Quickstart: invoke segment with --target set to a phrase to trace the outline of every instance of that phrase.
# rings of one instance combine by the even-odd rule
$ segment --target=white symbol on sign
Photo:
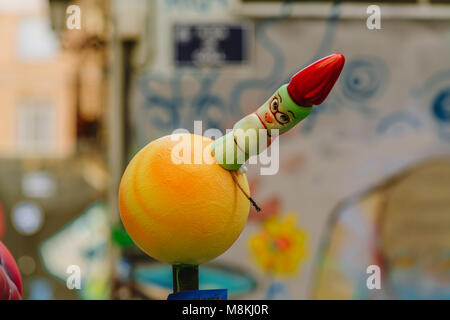
[[[220,64],[224,61],[226,57],[224,53],[220,52],[219,42],[227,37],[229,32],[228,32],[227,28],[220,26],[206,26],[204,27],[199,27],[197,30],[197,35],[201,40],[202,46],[197,50],[193,51],[193,57],[194,61],[202,65],[216,65]]]

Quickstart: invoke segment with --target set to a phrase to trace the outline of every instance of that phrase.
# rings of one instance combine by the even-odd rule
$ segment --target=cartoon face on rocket
[[[310,114],[314,106],[320,105],[326,98],[330,92],[338,78],[346,61],[342,54],[333,54],[318,61],[308,66],[297,73],[292,77],[289,83],[280,87],[256,112],[261,122],[271,135],[273,129],[278,129],[280,134],[285,133]]]
[[[290,96],[287,90],[287,84],[279,88],[256,112],[256,114],[263,125],[266,130],[267,128],[269,136],[273,135],[272,129],[277,129],[279,134],[283,134],[292,128],[311,113],[313,107],[303,107],[296,104]]]

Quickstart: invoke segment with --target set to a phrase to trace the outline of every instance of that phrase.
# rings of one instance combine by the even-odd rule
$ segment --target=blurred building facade
[[[0,55],[0,67],[2,71],[0,90],[2,113],[0,120],[0,153],[2,157],[45,157],[56,158],[67,157],[75,151],[76,143],[76,120],[74,74],[74,56],[61,49],[59,40],[50,28],[50,23],[46,15],[45,6],[37,6],[23,10],[6,10],[0,13],[0,36],[2,40],[2,51]]]
[[[59,265],[53,258],[55,254],[70,264],[79,264],[78,251],[59,246],[50,252],[42,250],[42,245],[68,229],[70,222],[81,217],[101,217],[101,202],[106,196],[105,192],[107,180],[105,153],[106,142],[102,136],[104,126],[105,86],[105,74],[104,25],[100,25],[95,12],[103,14],[106,10],[98,8],[99,2],[83,1],[89,6],[94,5],[93,18],[86,17],[85,21],[95,21],[81,29],[69,30],[65,24],[69,2],[58,2],[63,5],[62,11],[55,10],[54,2],[36,0],[12,2],[4,1],[0,2],[0,31],[2,42],[0,88],[0,102],[2,106],[0,121],[0,203],[4,210],[1,217],[5,232],[0,237],[12,251],[19,265],[24,281],[24,299],[55,299],[74,298],[89,294],[67,289],[65,282],[65,268],[55,269],[50,267]],[[61,16],[64,26],[58,25],[51,19],[55,14]],[[84,239],[70,239],[72,249],[76,243],[83,244]],[[99,297],[107,289],[95,286]],[[72,257],[63,257],[64,252],[73,252]],[[58,277],[63,271],[63,279]]]

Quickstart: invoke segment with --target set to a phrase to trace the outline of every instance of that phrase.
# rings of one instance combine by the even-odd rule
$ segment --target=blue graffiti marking
[[[225,103],[220,96],[211,94],[210,91],[212,86],[219,75],[217,71],[213,71],[208,75],[203,77],[199,80],[201,84],[201,88],[195,96],[193,97],[191,105],[191,121],[193,124],[193,120],[200,120],[204,121],[205,125],[203,129],[214,128],[220,129],[222,131],[224,130],[223,125],[223,120],[224,116],[223,113],[226,107]],[[212,111],[212,110],[216,113],[217,117],[216,118],[208,111]]]
[[[374,97],[383,87],[388,77],[388,70],[386,65],[381,60],[374,58],[358,58],[349,62],[344,68],[342,76],[340,81],[342,92],[345,96],[351,100],[359,102],[368,100]]]
[[[450,122],[450,88],[445,88],[437,94],[435,98],[432,103],[432,111],[437,120],[441,122],[446,122],[444,123]]]
[[[450,143],[450,88],[448,82],[450,79],[450,69],[445,69],[431,75],[421,86],[418,86],[411,89],[411,95],[417,99],[421,99],[424,95],[430,104],[430,114],[437,124],[437,128],[436,128],[438,137]]]
[[[437,86],[439,86],[442,82],[447,81],[450,79],[450,70],[444,70],[434,74],[426,80],[423,86],[421,87],[412,88],[411,92],[413,96],[419,96],[426,93],[427,91],[431,90]]]
[[[406,124],[410,127],[414,129],[418,129],[421,125],[421,121],[415,116],[408,112],[404,111],[396,111],[384,117],[380,120],[375,132],[379,134],[384,134],[393,127],[399,124]]]
[[[172,98],[167,98],[160,95],[153,91],[151,85],[152,82],[164,82],[160,79],[151,76],[147,77],[143,77],[139,82],[141,92],[143,92],[145,96],[144,106],[147,111],[157,109],[162,110],[161,111],[168,116],[162,116],[157,112],[151,112],[154,114],[150,117],[145,117],[146,122],[149,118],[152,125],[161,130],[174,130],[180,125],[180,116],[177,108],[182,100],[179,89],[180,87],[178,74],[172,80]],[[143,119],[142,115],[138,115],[138,122]]]
[[[138,110],[136,120],[139,124],[136,128],[138,137],[144,133],[149,124],[163,133],[168,134],[174,130],[181,127],[192,131],[192,127],[194,120],[202,120],[206,124],[206,128],[216,128],[223,130],[221,120],[224,118],[225,104],[221,97],[210,92],[212,87],[219,75],[217,71],[213,70],[207,74],[194,72],[181,68],[167,80],[163,77],[153,74],[142,77],[139,82],[139,88],[144,97],[143,107]],[[194,80],[199,82],[200,87],[192,98],[183,92],[181,83],[184,74],[189,74]],[[170,88],[170,97],[164,96],[153,87],[157,85]],[[182,112],[188,110],[188,115]]]
[[[437,93],[432,101],[431,109],[433,114],[435,118],[438,122],[438,136],[444,140],[450,142],[450,87],[446,87],[448,88],[443,89]]]
[[[340,3],[336,2],[331,8],[331,14],[327,17],[326,30],[325,34],[321,42],[321,44],[314,57],[311,61],[311,63],[321,58],[330,52],[335,36],[337,29],[337,24],[339,21],[341,12],[341,8]]]
[[[282,78],[282,71],[284,67],[284,55],[281,49],[267,36],[266,31],[268,27],[280,19],[267,19],[257,24],[255,28],[256,30],[256,38],[262,45],[272,56],[274,61],[272,69],[267,77],[262,79],[247,79],[239,81],[232,87],[231,91],[229,104],[230,110],[235,117],[239,117],[243,116],[240,98],[245,91],[251,89],[271,89],[275,84],[279,84]]]

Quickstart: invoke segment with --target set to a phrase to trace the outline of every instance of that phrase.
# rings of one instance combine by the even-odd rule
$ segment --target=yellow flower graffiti
[[[301,264],[308,256],[307,244],[308,236],[307,231],[296,227],[297,217],[296,213],[289,213],[283,217],[275,216],[267,219],[263,224],[262,228],[256,233],[249,237],[248,245],[253,257],[257,263],[264,271],[273,275],[278,275],[283,276],[294,275],[298,270]]]

